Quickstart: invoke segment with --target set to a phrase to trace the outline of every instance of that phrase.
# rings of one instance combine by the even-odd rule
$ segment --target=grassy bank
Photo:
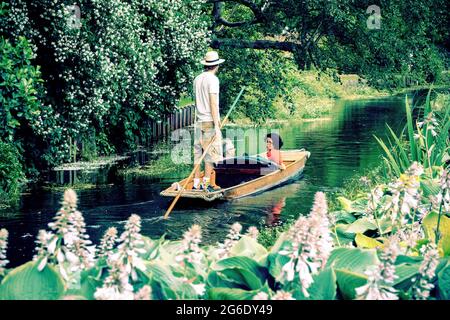
[[[192,168],[192,164],[175,164],[171,154],[172,144],[168,141],[161,141],[154,146],[150,152],[156,156],[155,159],[150,160],[146,165],[140,165],[120,170],[119,170],[118,174],[122,176],[127,180],[133,180],[139,178],[183,178],[188,175]]]
[[[356,75],[342,75],[336,78],[330,74],[313,71],[299,71],[294,68],[286,68],[284,76],[286,79],[284,90],[279,90],[283,93],[277,95],[272,104],[274,112],[273,117],[267,120],[274,122],[296,119],[314,119],[323,117],[328,115],[337,99],[349,100],[375,98],[389,95],[388,91],[380,91],[368,86],[365,81]],[[233,117],[233,122],[237,124],[247,125],[253,123],[250,118],[246,117],[243,112]]]

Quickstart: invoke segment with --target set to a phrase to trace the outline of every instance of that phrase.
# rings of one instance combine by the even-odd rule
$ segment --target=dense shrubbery
[[[199,0],[181,0],[167,1],[145,0],[122,1],[90,0],[78,2],[81,18],[79,22],[71,11],[73,3],[65,0],[33,2],[18,0],[2,6],[2,18],[0,24],[0,34],[14,46],[24,41],[23,37],[29,39],[33,52],[27,53],[29,61],[34,56],[33,64],[41,66],[43,82],[47,94],[34,101],[34,106],[40,113],[33,114],[38,122],[49,125],[45,133],[49,142],[44,158],[48,164],[53,165],[69,158],[69,140],[80,143],[93,137],[99,153],[103,154],[135,147],[136,143],[147,138],[150,129],[147,124],[150,119],[157,119],[174,108],[181,93],[186,91],[200,58],[204,53],[208,36],[208,17],[202,14],[203,2]],[[45,107],[49,112],[42,112]],[[23,83],[29,86],[33,83]]]
[[[21,185],[25,182],[22,165],[19,159],[19,152],[13,144],[9,143],[5,143],[0,140],[0,204],[11,203],[18,199],[19,194]]]
[[[1,58],[0,63],[0,120],[1,124],[0,129],[0,139],[14,145],[18,149],[22,156],[21,160],[25,162],[29,174],[35,174],[41,163],[40,154],[37,148],[45,149],[45,141],[49,136],[53,122],[52,120],[46,121],[51,110],[43,106],[41,102],[44,92],[42,84],[41,73],[39,67],[32,66],[33,53],[29,43],[24,37],[19,37],[14,44],[0,35],[0,54]]]

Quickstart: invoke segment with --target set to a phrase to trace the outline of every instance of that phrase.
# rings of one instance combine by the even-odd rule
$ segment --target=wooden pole
[[[195,172],[200,166],[209,149],[212,145],[216,137],[215,135],[212,140],[205,150],[204,151],[200,159],[197,164],[195,164],[194,168],[179,191],[177,195],[164,215],[164,219],[167,219],[181,195],[183,191],[184,190],[191,179]],[[245,89],[245,87],[243,87],[234,102],[230,109],[221,123],[220,128],[221,130],[230,115],[230,114],[236,105],[242,94]]]

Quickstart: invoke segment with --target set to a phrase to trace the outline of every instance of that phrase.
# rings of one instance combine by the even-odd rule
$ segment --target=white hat
[[[220,64],[224,62],[226,60],[222,59],[219,59],[219,56],[217,52],[215,51],[210,51],[206,53],[204,60],[200,60],[202,61],[200,63],[206,66],[212,66]]]

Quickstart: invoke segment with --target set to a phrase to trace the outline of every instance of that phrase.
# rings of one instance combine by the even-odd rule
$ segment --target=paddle
[[[202,161],[206,155],[209,149],[212,145],[214,141],[216,138],[216,136],[214,136],[210,143],[204,151],[200,159],[186,180],[184,184],[179,191],[177,195],[166,212],[163,219],[167,219],[169,215],[173,209],[176,203],[180,197],[183,191],[186,187],[189,182],[196,171],[200,166]],[[245,89],[245,87],[243,87],[236,98],[222,122],[220,126],[220,129],[222,129],[230,114],[236,105],[242,94]]]

